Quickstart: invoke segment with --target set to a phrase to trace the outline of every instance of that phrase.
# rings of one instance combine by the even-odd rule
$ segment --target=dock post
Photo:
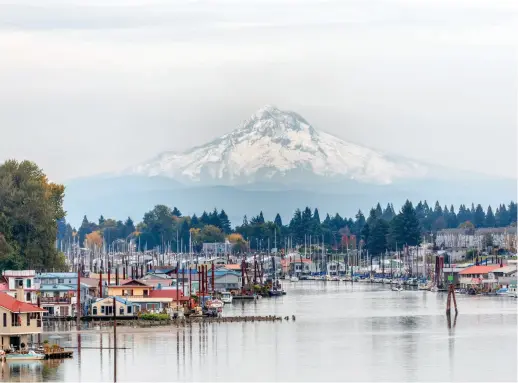
[[[78,276],[77,281],[77,291],[76,310],[76,324],[78,332],[80,328],[81,310],[81,266],[79,263],[78,267],[77,276]]]
[[[450,315],[451,309],[451,300],[453,299],[456,316],[458,313],[458,312],[455,294],[455,290],[453,284],[450,283],[449,286],[448,294],[447,299],[446,314],[449,315]]]

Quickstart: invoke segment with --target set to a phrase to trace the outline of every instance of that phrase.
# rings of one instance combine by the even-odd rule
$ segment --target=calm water
[[[117,351],[117,381],[398,381],[517,381],[517,300],[511,298],[458,296],[459,314],[455,326],[450,329],[444,313],[446,294],[414,291],[394,292],[375,285],[309,282],[285,283],[289,295],[281,298],[234,304],[225,308],[227,315],[296,315],[296,321],[277,323],[252,323],[198,324],[185,328],[168,327],[149,329],[118,328],[117,346],[129,348]],[[106,348],[114,344],[110,329],[83,330],[79,335],[73,327],[45,335],[62,335],[61,345],[77,346],[79,338],[82,347],[71,360],[32,363],[23,365],[3,365],[0,380],[23,381],[114,381],[114,351]]]

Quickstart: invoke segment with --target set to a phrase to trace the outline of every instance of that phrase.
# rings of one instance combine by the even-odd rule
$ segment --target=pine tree
[[[357,237],[361,237],[361,232],[366,223],[366,219],[361,210],[359,210],[356,215],[355,217],[356,219],[354,226],[354,233]]]
[[[87,218],[86,214],[83,219],[82,223],[78,231],[79,238],[79,242],[80,246],[83,246],[84,244],[85,239],[86,235],[91,233],[92,231],[91,225]]]
[[[223,209],[222,209],[218,216],[218,218],[221,230],[226,234],[230,234],[231,230],[231,224],[229,219],[227,215]]]
[[[495,216],[496,222],[498,227],[504,227],[509,225],[509,215],[505,204],[501,204],[497,209]]]
[[[103,228],[105,221],[105,219],[102,214],[99,218],[98,223],[99,227],[102,228]]]
[[[313,216],[313,220],[316,225],[320,225],[321,223],[320,219],[319,214],[318,208],[315,208],[314,211]]]
[[[489,204],[487,211],[485,219],[485,227],[489,227],[489,228],[497,226],[496,225],[496,220],[491,207]]]
[[[367,222],[370,226],[378,217],[377,216],[376,210],[373,208],[371,208],[369,215],[369,217],[367,218]]]
[[[222,229],[222,225],[219,218],[219,214],[217,209],[215,207],[213,211],[213,212],[209,214],[209,224],[218,228]]]
[[[417,218],[415,210],[408,199],[403,206],[399,214],[391,221],[390,230],[391,241],[398,244],[398,246],[406,245],[411,246],[415,246],[419,244],[421,239],[421,234],[419,222]]]
[[[126,238],[135,231],[135,226],[133,221],[129,216],[124,224],[124,237]]]
[[[198,218],[196,214],[192,214],[194,215],[191,218],[191,226],[195,228],[197,228],[197,227],[200,223]]]
[[[375,209],[376,218],[381,218],[383,213],[380,203],[378,202]]]
[[[479,204],[478,204],[475,210],[473,217],[473,223],[477,229],[478,228],[484,227],[485,221],[485,214],[483,209],[481,205]]]
[[[277,213],[274,220],[274,223],[277,227],[279,229],[283,227],[282,221],[281,217],[279,213]]]
[[[392,204],[388,203],[387,206],[383,212],[381,218],[388,222],[390,222],[395,216],[396,215]]]
[[[385,252],[387,248],[387,235],[389,231],[389,224],[384,219],[378,218],[370,225],[369,237],[369,241],[367,242],[367,246],[369,253],[373,255],[377,255],[381,254]]]
[[[511,201],[508,208],[508,224],[511,225],[516,225],[517,221],[517,205],[515,202]]]
[[[182,213],[180,211],[177,207],[174,207],[172,213],[172,215],[178,217],[182,217]]]
[[[448,228],[454,228],[458,227],[458,223],[457,216],[455,212],[454,207],[452,204],[450,207],[450,211],[448,216],[447,223]]]

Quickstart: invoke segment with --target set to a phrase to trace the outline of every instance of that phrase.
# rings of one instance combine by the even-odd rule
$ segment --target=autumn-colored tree
[[[103,238],[100,232],[101,231],[94,231],[94,232],[87,234],[85,238],[85,247],[91,248],[92,249],[96,247],[97,248],[101,248],[103,243]]]
[[[244,241],[244,240],[243,236],[239,233],[233,233],[229,235],[228,234],[227,238],[230,243],[234,244],[237,242]]]

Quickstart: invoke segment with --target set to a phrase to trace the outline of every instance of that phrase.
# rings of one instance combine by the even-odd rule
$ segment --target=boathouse
[[[5,293],[0,293],[0,348],[4,350],[13,349],[21,349],[29,343],[29,337],[33,334],[37,334],[42,332],[42,315],[45,310],[32,304],[24,302],[24,290],[20,287],[17,291],[18,300]]]
[[[111,297],[101,298],[95,301],[91,305],[90,312],[89,314],[93,317],[113,317],[113,301],[115,298],[116,310],[117,310],[116,315],[118,317],[135,317],[139,309],[139,305],[128,301],[120,297]]]

